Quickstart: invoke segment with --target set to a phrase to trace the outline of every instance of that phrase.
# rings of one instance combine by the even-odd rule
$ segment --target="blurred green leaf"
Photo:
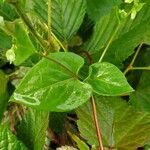
[[[81,150],[89,150],[89,148],[85,142],[84,142],[78,137],[76,135],[69,132],[68,132],[72,139],[77,143],[77,147]]]
[[[136,148],[144,146],[145,142],[146,144],[150,138],[150,114],[148,113],[143,113],[136,111],[133,110],[131,106],[130,106],[125,102],[119,98],[115,97],[100,97],[95,100],[97,108],[97,112],[99,123],[101,130],[104,147],[108,148],[113,147],[114,149],[121,150],[135,150]],[[92,112],[92,107],[89,101],[87,104],[77,109],[77,114],[79,119],[77,123],[82,137],[85,138],[90,145],[94,145],[98,146],[98,144],[95,127]]]
[[[35,53],[36,50],[35,50],[34,46],[31,41],[28,35],[28,33],[25,27],[22,23],[16,23],[15,25],[14,38],[15,42],[14,49],[16,56],[15,65],[19,65],[25,61],[30,56]]]
[[[96,23],[93,34],[91,38],[84,46],[95,59],[98,59],[102,53],[104,49],[107,45],[109,40],[114,36],[114,37],[110,46],[104,58],[104,61],[107,61],[112,63],[118,66],[120,66],[124,60],[128,58],[131,54],[133,54],[135,48],[142,42],[148,44],[150,43],[150,31],[150,4],[145,0],[146,3],[137,15],[135,19],[136,20],[131,20],[130,17],[125,18],[127,19],[122,20],[120,24],[119,24],[118,20],[118,16],[116,11],[118,11],[118,9],[116,9],[112,10],[109,14],[104,16],[98,21]],[[115,30],[116,30],[116,34],[114,35]]]
[[[76,33],[80,26],[83,20],[83,18],[85,14],[86,7],[86,3],[85,0],[52,0],[52,30],[61,41],[67,41]],[[34,10],[39,17],[47,23],[47,7],[46,2],[48,1],[38,0],[33,0],[34,8]]]
[[[21,141],[17,140],[17,137],[16,139],[15,135],[12,134],[7,127],[1,125],[0,128],[0,149],[5,150],[13,149],[14,150],[27,150],[27,149],[23,144]]]
[[[140,79],[138,83],[137,82],[137,86],[135,92],[130,95],[130,102],[132,105],[136,110],[150,112],[150,73],[149,71],[145,71],[141,72],[140,70],[141,74]],[[150,49],[148,48],[143,48],[142,51],[145,54],[143,55],[139,55],[139,61],[137,58],[137,61],[135,65],[137,66],[139,63],[141,67],[142,66],[150,66],[149,55],[150,57]],[[137,75],[137,72],[133,72],[136,73]],[[135,75],[134,76],[135,78]]]
[[[1,28],[0,30],[0,49],[5,50],[11,48],[12,43],[11,39],[12,40],[11,36],[7,35]]]
[[[7,86],[8,80],[7,76],[0,70],[0,122],[3,116],[4,111],[5,111],[8,100]]]
[[[9,21],[13,21],[18,18],[18,15],[15,10],[11,5],[6,2],[2,3],[0,3],[0,16],[3,16],[4,18],[4,20]]]
[[[87,11],[91,18],[97,21],[98,20],[103,16],[108,14],[112,9],[113,7],[118,5],[121,4],[122,1],[120,0],[91,0],[93,1],[89,0],[85,0],[87,1]]]
[[[29,107],[23,117],[23,119],[17,127],[17,135],[24,143],[29,149],[36,150],[42,150],[44,148],[46,137],[46,133],[48,125],[48,119],[49,113],[45,112],[38,111],[34,109],[30,108]]]

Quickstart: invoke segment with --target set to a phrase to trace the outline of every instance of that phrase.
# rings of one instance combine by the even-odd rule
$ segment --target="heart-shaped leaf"
[[[42,110],[53,111],[66,111],[71,110],[81,105],[86,102],[89,98],[91,94],[91,86],[78,80],[78,72],[84,63],[84,59],[79,56],[72,53],[66,53],[61,52],[57,53],[49,54],[48,59],[44,59],[40,61],[37,65],[32,68],[21,82],[14,93],[12,99],[11,98],[12,101],[25,104]]]
[[[89,76],[86,80],[92,87],[94,92],[100,95],[109,96],[114,96],[119,95],[126,94],[133,91],[133,90],[129,84],[128,83],[124,75],[117,67],[112,64],[105,62],[99,63],[101,62],[97,63],[96,63],[90,66],[90,71]]]

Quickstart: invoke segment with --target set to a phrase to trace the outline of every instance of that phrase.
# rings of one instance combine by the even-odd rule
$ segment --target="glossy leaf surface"
[[[129,84],[128,83],[125,77],[121,71],[115,66],[112,64],[105,62],[101,62],[103,63],[96,63],[90,66],[90,69],[89,76],[86,80],[92,87],[94,92],[100,95],[109,96],[114,96],[119,95],[126,94],[133,91],[133,90]]]
[[[91,94],[91,89],[90,85],[87,84],[82,82],[77,79],[77,75],[79,70],[82,66],[84,62],[84,60],[80,57],[72,53],[67,53],[59,52],[61,53],[56,53],[50,54],[49,58],[41,60],[37,65],[32,68],[21,82],[14,93],[12,98],[11,100],[15,102],[21,103],[34,107],[38,109],[50,111],[64,111],[71,110],[81,105],[87,101]]]

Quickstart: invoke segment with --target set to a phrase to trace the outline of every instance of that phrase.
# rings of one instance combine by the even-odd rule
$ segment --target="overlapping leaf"
[[[26,30],[25,29],[25,28],[22,23],[17,23],[16,22],[15,27],[14,35],[13,35],[15,40],[15,44],[14,48],[16,56],[15,64],[18,65],[19,65],[25,61],[28,57],[35,53],[35,50],[34,46],[31,41]]]
[[[12,43],[11,38],[11,36],[8,36],[1,28],[0,30],[0,48],[1,50],[5,50],[11,48]]]
[[[33,67],[21,82],[14,93],[12,99],[11,98],[12,101],[20,103],[34,107],[38,109],[50,111],[64,111],[71,110],[81,105],[87,101],[91,94],[91,86],[78,80],[77,75],[79,70],[82,66],[84,62],[84,61],[81,57],[76,55],[72,53],[65,53],[62,52],[58,53],[54,53],[52,54],[46,59],[41,60],[38,64]]]
[[[18,140],[17,139],[7,128],[8,127],[5,127],[1,125],[0,128],[0,149],[6,150],[10,149],[17,150],[27,150],[27,149],[23,144],[23,143]]]
[[[144,71],[141,76],[140,80],[136,89],[134,93],[130,95],[130,102],[136,110],[145,111],[150,112],[150,72],[148,71]],[[143,66],[150,66],[149,55],[150,57],[150,49],[143,49],[145,53],[144,52],[144,57],[143,57],[140,59]]]
[[[86,4],[85,0],[52,0],[52,29],[59,39],[63,41],[67,41],[76,33],[82,22],[85,14]],[[33,0],[34,4],[34,9],[37,15],[44,20],[47,24],[47,7],[46,2],[48,1],[38,0],[40,1],[34,0]]]
[[[17,131],[19,139],[21,139],[29,149],[36,150],[40,150],[44,148],[46,136],[46,132],[48,125],[48,116],[49,116],[47,112],[43,112],[39,111],[29,108],[28,109],[23,118],[23,119],[17,127]]]
[[[100,19],[101,16],[102,18],[102,16],[107,14],[111,11],[113,7],[120,4],[121,2],[121,0],[91,0],[93,1],[89,0],[85,0],[87,1],[87,9],[88,13],[91,17],[92,19],[96,20],[96,21]]]
[[[136,111],[132,111],[132,107],[128,106],[125,102],[118,98],[114,98],[98,97],[100,98],[96,98],[96,101],[97,111],[99,123],[101,130],[103,141],[104,146],[107,148],[113,147],[114,149],[123,150],[134,150],[139,147],[144,145],[149,140],[150,136],[149,134],[150,130],[150,114],[148,113],[143,113]],[[77,114],[79,119],[77,123],[82,137],[86,139],[90,145],[94,145],[98,146],[98,144],[94,122],[92,114],[92,109],[90,103],[88,103],[78,109],[77,110]]]
[[[112,11],[111,13],[106,16],[102,17],[96,24],[95,26],[93,35],[91,39],[85,47],[90,53],[91,54],[95,56],[100,56],[107,44],[109,40],[114,36],[113,40],[104,58],[105,61],[108,61],[114,64],[119,66],[122,62],[132,54],[135,47],[142,42],[146,43],[150,42],[149,36],[150,34],[149,30],[150,24],[150,17],[149,13],[150,14],[149,10],[150,6],[149,1],[145,0],[145,4],[146,3],[135,19],[136,20],[131,20],[130,17],[127,18],[120,23],[119,28],[117,27],[118,25],[118,20],[117,16],[116,11]],[[116,32],[115,37],[114,33],[117,28],[119,29]]]

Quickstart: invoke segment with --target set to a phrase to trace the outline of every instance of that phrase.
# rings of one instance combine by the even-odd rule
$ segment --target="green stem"
[[[133,67],[129,70],[149,70],[150,72],[150,66],[146,67]]]
[[[130,66],[134,66],[133,65],[140,51],[143,44],[144,43],[141,43],[138,48],[137,51],[136,51],[134,56],[130,64]]]
[[[51,34],[52,38],[54,38],[61,48],[66,52],[67,52],[67,50],[60,41],[51,30]],[[38,22],[38,24],[42,29],[44,32],[48,32],[48,30],[49,30],[47,25],[44,23]]]
[[[52,58],[42,54],[43,53],[36,53],[40,56],[43,57],[48,60],[52,62],[53,62],[61,67],[67,71],[73,78],[77,79],[81,79],[82,81],[81,77],[80,77],[73,72],[64,65],[58,61]]]
[[[50,43],[51,39],[51,0],[48,0],[48,40]]]
[[[125,70],[124,72],[125,76],[131,69],[132,71],[133,65],[134,63],[143,45],[143,41],[139,46],[133,57],[132,61],[131,62]]]
[[[64,51],[65,52],[67,52],[67,50],[59,40],[55,35],[54,33],[51,33],[53,37],[57,42]]]
[[[91,101],[93,113],[94,121],[96,129],[97,136],[99,144],[99,146],[98,150],[104,150],[102,141],[102,137],[100,128],[97,114],[96,105],[94,97],[95,96],[91,96]]]
[[[116,28],[114,32],[110,38],[110,39],[107,44],[99,60],[99,62],[101,62],[105,55],[107,51],[110,46],[110,45],[114,39],[119,29],[120,25],[120,23],[119,23]]]

